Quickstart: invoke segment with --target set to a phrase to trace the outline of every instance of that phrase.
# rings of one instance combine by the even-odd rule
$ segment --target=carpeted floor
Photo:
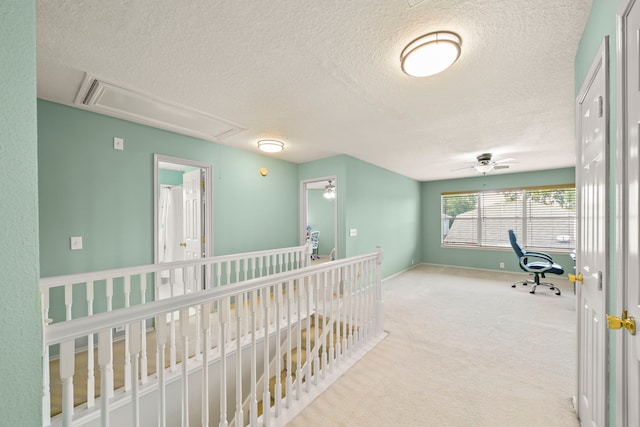
[[[579,426],[571,401],[576,389],[575,298],[572,285],[562,278],[553,280],[563,292],[560,297],[542,287],[532,296],[529,287],[510,288],[511,283],[527,275],[421,265],[383,283],[387,337],[292,421],[288,426],[375,426],[574,427]]]

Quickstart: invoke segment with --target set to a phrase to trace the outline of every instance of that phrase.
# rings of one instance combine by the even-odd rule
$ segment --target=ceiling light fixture
[[[494,169],[495,164],[490,162],[483,162],[474,166],[477,172],[481,173],[484,175]]]
[[[329,199],[335,199],[336,197],[336,192],[335,187],[329,180],[329,184],[326,186],[323,194],[324,198]]]
[[[257,142],[257,144],[259,149],[264,152],[271,153],[276,153],[282,151],[284,148],[284,143],[280,141],[274,140],[261,140]]]
[[[401,65],[403,72],[411,76],[418,77],[424,77],[434,75],[443,71],[448,68],[459,58],[461,51],[461,38],[455,33],[447,31],[439,31],[426,34],[414,40],[405,47],[401,54]]]

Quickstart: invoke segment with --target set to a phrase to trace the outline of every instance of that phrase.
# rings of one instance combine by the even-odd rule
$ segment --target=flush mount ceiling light
[[[259,149],[264,152],[271,153],[276,153],[282,151],[284,147],[284,143],[280,141],[274,140],[261,140],[257,142],[257,144]]]
[[[336,195],[336,192],[335,187],[329,180],[329,184],[326,186],[323,194],[324,198],[329,199],[335,199]]]
[[[403,72],[411,76],[418,77],[424,77],[434,75],[443,71],[451,66],[458,58],[461,52],[461,38],[456,33],[445,31],[439,31],[426,34],[414,40],[405,47],[401,54],[401,65]]]

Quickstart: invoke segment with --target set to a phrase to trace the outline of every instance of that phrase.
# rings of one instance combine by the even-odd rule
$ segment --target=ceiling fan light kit
[[[329,183],[325,188],[324,192],[323,193],[324,198],[329,199],[335,199],[336,195],[335,187],[330,180]]]
[[[458,34],[448,31],[440,31],[426,34],[414,40],[405,47],[400,56],[402,70],[407,74],[414,77],[425,77],[437,74],[445,70],[455,63],[460,56],[462,40]]]
[[[513,158],[506,158],[497,160],[493,160],[492,153],[484,153],[476,156],[476,161],[474,165],[461,168],[453,169],[453,171],[471,168],[484,175],[492,171],[502,169],[508,169],[510,166],[504,163],[513,162],[517,159]]]

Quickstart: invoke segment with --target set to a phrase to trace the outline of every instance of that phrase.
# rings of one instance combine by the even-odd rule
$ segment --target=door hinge
[[[204,193],[205,187],[205,182],[203,181],[201,181],[201,188]]]

